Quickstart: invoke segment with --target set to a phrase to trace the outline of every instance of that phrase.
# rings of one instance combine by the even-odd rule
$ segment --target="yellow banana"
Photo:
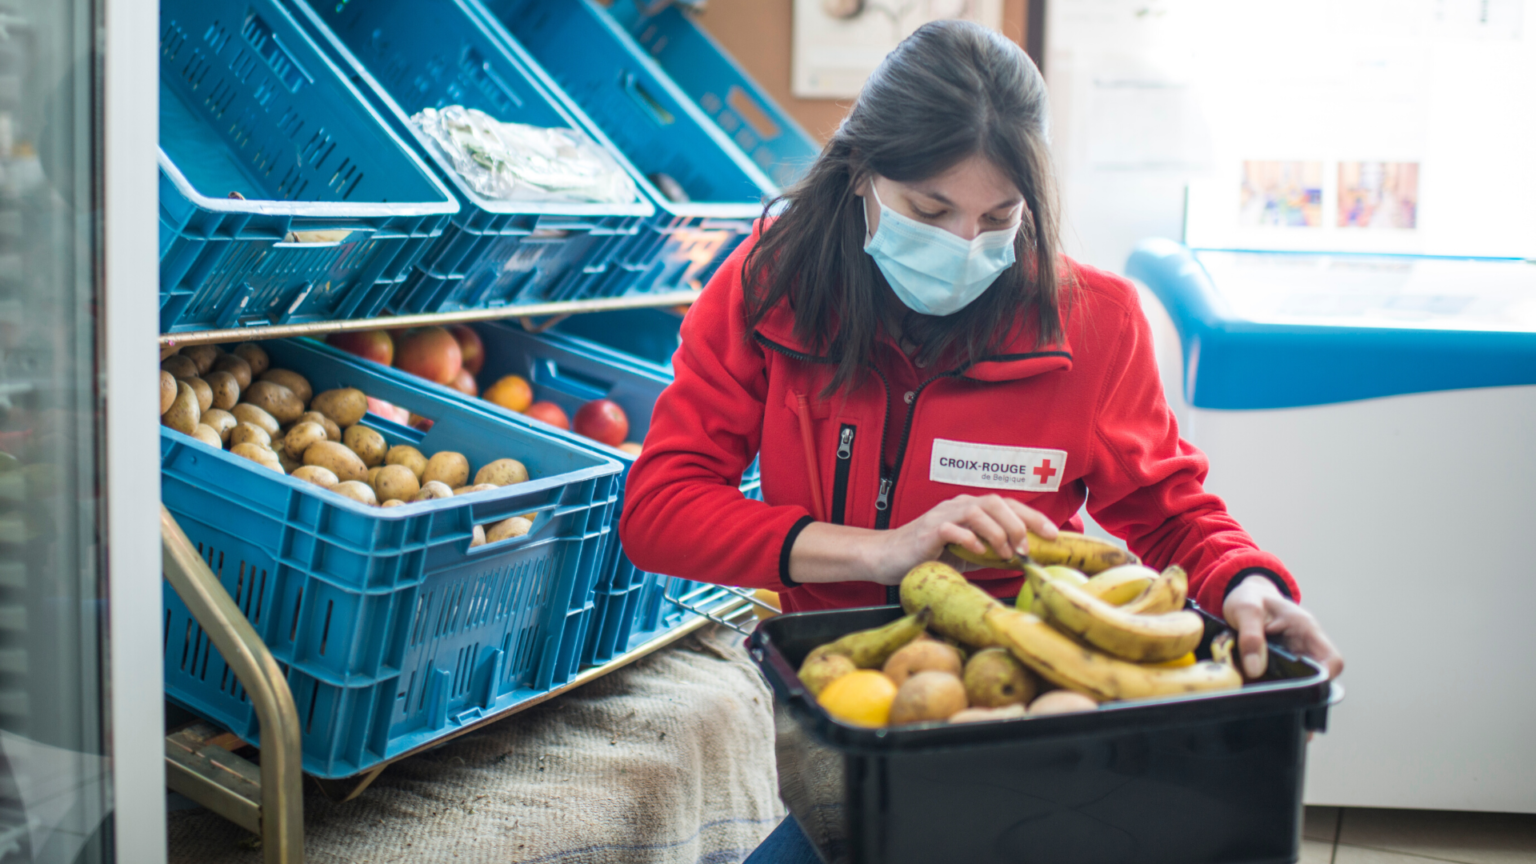
[[[1016,658],[1051,682],[1102,701],[1144,698],[1242,687],[1242,678],[1230,660],[1230,648],[1217,659],[1175,669],[1161,669],[1120,660],[1081,645],[1035,615],[1004,607],[947,565],[932,561],[911,571],[901,585],[903,606],[909,610],[933,609],[932,627],[941,633],[976,647],[998,645],[1007,648]]]
[[[1198,646],[1204,632],[1204,625],[1199,615],[1191,611],[1172,612],[1158,615],[1137,615],[1092,596],[1081,588],[1062,580],[1051,580],[1038,591],[1035,607],[1043,605],[1049,612],[1050,621],[1089,644],[1122,659],[1145,663],[1154,663],[1173,659],[1188,653]]]
[[[862,669],[877,669],[883,666],[890,655],[924,633],[932,612],[920,610],[915,614],[907,615],[881,627],[848,634],[835,641],[815,648],[807,657],[807,663],[816,658],[828,655],[841,655],[850,658],[855,666]]]
[[[1028,558],[1040,566],[1065,565],[1086,574],[1094,574],[1120,565],[1137,562],[1135,556],[1113,544],[1092,538],[1076,532],[1060,531],[1057,538],[1048,540],[1032,532],[1027,532]],[[949,544],[948,551],[960,559],[980,566],[1003,569],[1022,569],[1023,561],[1016,555],[1004,557],[991,550],[985,555],[979,555],[958,544]]]
[[[1156,663],[1146,664],[1157,668],[1182,668],[1194,665],[1197,661],[1195,654],[1191,652],[1180,657],[1169,660]]]
[[[1088,593],[1112,605],[1121,606],[1135,599],[1158,578],[1158,573],[1150,568],[1137,564],[1130,564],[1115,567],[1097,574],[1087,580],[1083,587]]]
[[[1053,579],[1060,579],[1079,586],[1086,585],[1089,581],[1089,577],[1074,569],[1063,565],[1049,565],[1041,568]]]
[[[1120,608],[1124,611],[1133,614],[1155,615],[1184,609],[1187,597],[1188,581],[1186,572],[1176,565],[1170,565],[1143,593]]]

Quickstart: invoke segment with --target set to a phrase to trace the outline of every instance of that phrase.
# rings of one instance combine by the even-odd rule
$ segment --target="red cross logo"
[[[1058,469],[1052,467],[1050,459],[1045,459],[1040,466],[1033,469],[1033,473],[1037,475],[1041,484],[1048,484],[1051,478],[1058,473]]]

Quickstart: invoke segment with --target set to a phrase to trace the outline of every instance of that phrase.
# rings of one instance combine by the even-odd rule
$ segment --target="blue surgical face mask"
[[[946,316],[959,311],[981,296],[1000,274],[1015,262],[1014,243],[1019,227],[980,233],[969,242],[948,231],[913,220],[885,206],[880,200],[871,180],[870,191],[880,210],[879,224],[873,234],[869,233],[867,211],[865,251],[872,257],[899,299],[912,310],[925,315]]]

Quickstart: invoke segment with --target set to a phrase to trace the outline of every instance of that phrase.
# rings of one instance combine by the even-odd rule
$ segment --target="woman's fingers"
[[[1058,534],[1058,527],[1044,514],[1013,499],[1004,499],[1009,507],[1020,519],[1029,530],[1046,539],[1055,539]]]
[[[1251,680],[1261,677],[1267,667],[1267,651],[1266,632],[1267,616],[1261,605],[1248,603],[1231,604],[1226,615],[1228,622],[1238,630],[1238,650],[1245,676]]]
[[[995,525],[997,537],[986,535],[989,543],[1003,555],[1025,554],[1027,548],[1026,523],[1022,516],[1002,496],[990,495],[976,499],[971,514],[971,521],[984,528]]]

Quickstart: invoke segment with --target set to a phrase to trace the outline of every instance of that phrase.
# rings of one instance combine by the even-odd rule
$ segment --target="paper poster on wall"
[[[1278,227],[1307,228],[1321,226],[1322,220],[1323,166],[1321,162],[1297,161],[1244,161],[1239,195],[1238,224],[1245,227]]]
[[[807,98],[855,98],[867,77],[898,43],[926,22],[943,19],[968,19],[999,30],[1002,24],[1002,0],[795,0],[793,7],[792,91],[795,96]]]
[[[1338,169],[1337,226],[1377,229],[1412,229],[1416,227],[1418,206],[1418,162],[1341,162]]]

